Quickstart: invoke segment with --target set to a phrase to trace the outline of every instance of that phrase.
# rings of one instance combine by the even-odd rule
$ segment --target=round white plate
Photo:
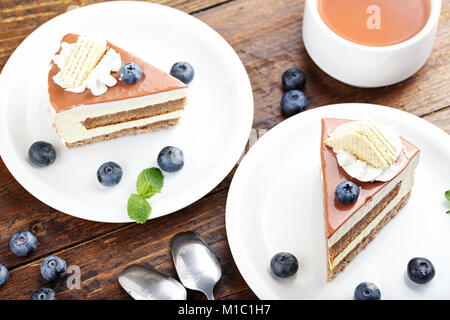
[[[128,196],[134,192],[138,174],[145,168],[155,166],[158,153],[164,146],[172,145],[182,148],[185,158],[185,167],[177,173],[166,174],[162,192],[149,200],[153,210],[150,218],[155,218],[178,210],[191,204],[212,190],[231,170],[243,152],[251,129],[253,118],[253,96],[247,73],[236,53],[220,35],[201,21],[180,11],[164,6],[140,2],[107,2],[80,8],[56,17],[35,30],[15,51],[5,66],[0,76],[0,150],[3,161],[20,184],[38,199],[50,206],[65,213],[85,219],[106,222],[129,222],[126,207]],[[63,35],[70,32],[102,37],[167,72],[176,61],[188,61],[193,65],[196,74],[188,92],[188,105],[178,127],[161,131],[125,137],[76,148],[68,149],[60,142],[52,125],[51,117],[48,112],[47,81],[48,67]],[[49,140],[57,149],[57,159],[53,165],[40,169],[31,166],[27,160],[28,147],[37,140]],[[116,187],[106,188],[99,184],[96,178],[96,171],[101,164],[108,161],[118,162],[123,168],[123,179]]]
[[[383,299],[448,299],[450,273],[447,269],[450,264],[450,215],[446,214],[450,206],[443,193],[450,188],[450,138],[448,134],[424,120],[400,110],[368,104],[340,104],[313,109],[282,122],[263,136],[250,150],[239,166],[234,176],[228,196],[226,210],[226,229],[233,257],[244,279],[260,299],[353,299],[354,288],[360,283],[366,281],[373,282],[379,286]],[[324,224],[320,175],[320,120],[325,117],[355,119],[367,117],[398,129],[399,133],[421,149],[421,156],[415,177],[415,183],[410,200],[394,219],[388,223],[372,242],[331,282],[326,282],[326,261]],[[431,259],[436,269],[436,277],[426,285],[415,285],[406,277],[406,267],[409,260],[417,255]],[[282,251],[292,252],[299,260],[300,269],[292,278],[278,279],[271,275],[269,264],[273,255]]]

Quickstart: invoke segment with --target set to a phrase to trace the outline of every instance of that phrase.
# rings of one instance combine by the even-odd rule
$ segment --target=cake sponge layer
[[[364,249],[376,236],[381,230],[391,219],[397,215],[400,210],[408,201],[410,196],[410,192],[408,192],[400,201],[387,212],[382,216],[380,220],[370,232],[359,242],[357,244],[335,267],[331,269],[330,264],[327,264],[328,268],[327,271],[327,281],[331,281],[339,272],[343,271],[348,264],[356,257],[358,253]]]

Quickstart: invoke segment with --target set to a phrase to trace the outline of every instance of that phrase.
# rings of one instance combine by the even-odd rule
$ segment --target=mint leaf
[[[135,194],[131,194],[128,200],[127,207],[128,215],[130,219],[134,220],[138,223],[142,224],[146,222],[148,219],[150,215],[152,209],[148,202],[144,198],[139,195]]]
[[[448,190],[445,192],[445,196],[448,201],[450,201],[450,190]]]
[[[148,168],[150,169],[145,169],[139,174],[136,185],[136,188],[139,195],[144,198],[148,198],[152,197],[155,193],[160,193],[163,186],[164,177],[163,176],[160,169],[156,168]]]

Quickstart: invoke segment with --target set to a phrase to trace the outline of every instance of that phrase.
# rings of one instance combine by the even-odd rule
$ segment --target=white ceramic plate
[[[448,299],[450,278],[450,215],[446,214],[450,206],[443,193],[450,188],[450,138],[448,134],[424,120],[400,110],[368,104],[342,104],[317,108],[303,113],[284,121],[268,132],[252,147],[239,166],[232,182],[228,196],[226,210],[226,228],[229,242],[234,259],[245,280],[260,299],[352,299],[355,287],[366,280],[379,285],[383,299]],[[411,198],[407,204],[393,220],[389,222],[371,243],[330,283],[326,282],[326,261],[319,150],[321,125],[320,120],[324,117],[330,117],[354,119],[368,117],[398,129],[401,135],[418,146],[422,151]],[[436,269],[436,277],[426,285],[413,284],[406,276],[406,267],[409,260],[417,255],[431,259]],[[271,275],[269,264],[271,257],[279,251],[292,252],[300,261],[299,271],[291,278],[277,279]]]
[[[0,150],[3,161],[20,184],[38,199],[57,210],[85,219],[106,222],[129,222],[126,207],[128,196],[135,191],[136,178],[142,169],[155,166],[158,153],[164,146],[173,145],[181,148],[185,156],[185,167],[177,173],[165,174],[165,183],[162,193],[151,198],[150,203],[153,208],[151,219],[173,212],[191,204],[212,190],[231,170],[241,155],[250,133],[253,117],[253,96],[248,76],[239,58],[226,41],[216,32],[198,19],[174,9],[160,5],[138,2],[108,2],[85,7],[60,15],[38,28],[18,47],[5,66],[0,77]],[[196,74],[188,92],[188,105],[179,126],[173,129],[131,136],[71,149],[66,148],[59,140],[52,126],[51,117],[48,113],[47,80],[48,65],[57,49],[62,36],[70,32],[102,37],[168,72],[176,61],[189,61],[194,67]],[[57,159],[53,165],[37,170],[28,163],[27,154],[29,146],[37,140],[49,140],[57,149]],[[123,167],[123,178],[119,185],[111,188],[102,187],[96,179],[96,172],[99,166],[106,161],[115,161]]]

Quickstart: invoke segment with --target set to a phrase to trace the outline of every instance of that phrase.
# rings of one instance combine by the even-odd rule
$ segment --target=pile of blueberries
[[[24,257],[32,254],[36,250],[38,241],[33,232],[22,230],[15,233],[10,240],[10,250],[16,255],[20,257]],[[57,256],[49,256],[41,262],[40,267],[41,275],[48,281],[55,281],[61,279],[66,275],[67,265],[65,261]],[[56,300],[56,294],[54,290],[49,288],[42,288],[31,295],[31,300]],[[9,277],[9,273],[7,268],[4,265],[0,264],[0,287],[5,284]]]
[[[282,78],[283,89],[286,91],[282,97],[281,102],[281,107],[284,114],[288,116],[291,116],[304,111],[308,105],[308,100],[302,90],[306,83],[306,77],[304,73],[300,70],[296,68],[290,68],[283,73]]]

